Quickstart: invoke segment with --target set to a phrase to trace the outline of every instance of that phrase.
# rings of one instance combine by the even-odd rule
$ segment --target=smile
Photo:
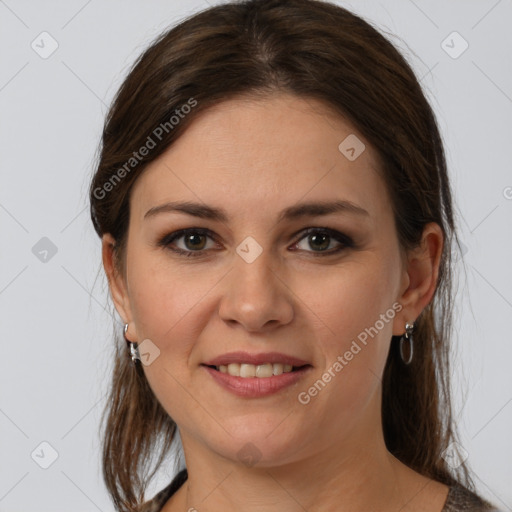
[[[216,366],[214,368],[222,373],[226,373],[232,376],[247,378],[253,377],[262,378],[266,378],[279,375],[293,371],[293,366],[289,364],[277,363],[266,363],[258,365],[247,363],[230,363],[232,364]],[[296,370],[299,367],[295,367]]]
[[[228,365],[212,366],[206,365],[201,365],[220,386],[225,389],[238,396],[249,398],[254,398],[268,396],[296,383],[314,368],[308,364],[296,367],[279,363],[266,363],[258,365],[240,363],[231,363]]]

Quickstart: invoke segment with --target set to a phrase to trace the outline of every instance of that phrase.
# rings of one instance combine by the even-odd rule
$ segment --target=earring
[[[400,355],[403,362],[407,365],[411,363],[413,356],[413,338],[412,334],[414,327],[414,322],[410,324],[407,322],[405,327],[406,331],[400,339]],[[409,356],[407,361],[404,356],[403,346],[405,341],[409,341]]]
[[[126,335],[128,328],[129,324],[127,323],[125,324],[124,325],[124,330],[123,334],[131,355],[132,362],[136,363],[137,360],[141,361],[140,360],[140,356],[138,348],[138,344],[127,339]]]

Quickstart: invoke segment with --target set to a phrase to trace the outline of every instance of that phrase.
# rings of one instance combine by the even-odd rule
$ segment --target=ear
[[[401,291],[398,301],[403,308],[395,317],[393,327],[393,335],[400,336],[405,333],[405,324],[414,322],[423,310],[431,301],[436,289],[439,271],[439,265],[443,249],[444,239],[440,226],[436,223],[429,223],[425,227],[422,235],[422,239],[418,247],[408,252],[406,265],[404,269]]]
[[[102,259],[105,272],[108,280],[110,292],[116,309],[124,323],[131,324],[126,335],[128,339],[132,339],[129,334],[134,328],[132,323],[133,319],[128,296],[126,283],[124,277],[119,271],[115,264],[115,254],[114,250],[115,240],[109,233],[103,235],[102,240]]]

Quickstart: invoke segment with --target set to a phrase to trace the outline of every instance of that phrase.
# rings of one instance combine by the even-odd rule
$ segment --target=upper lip
[[[299,358],[292,356],[276,352],[269,352],[254,354],[242,351],[238,351],[227,353],[216,357],[202,364],[213,366],[227,365],[231,363],[244,363],[256,365],[260,365],[266,363],[277,363],[288,364],[294,366],[301,366],[308,365],[308,362]]]

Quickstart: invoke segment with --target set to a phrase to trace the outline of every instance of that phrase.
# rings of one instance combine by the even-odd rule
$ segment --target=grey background
[[[101,479],[98,428],[110,374],[112,311],[101,269],[100,243],[93,230],[87,211],[87,190],[106,109],[132,62],[155,36],[184,17],[208,6],[207,1],[57,1],[0,0],[0,133],[1,153],[0,224],[1,228],[0,275],[1,352],[0,367],[0,511],[113,511]],[[511,0],[445,1],[406,0],[340,2],[392,35],[392,40],[406,53],[435,108],[443,134],[456,197],[467,275],[462,274],[458,298],[453,370],[454,407],[470,465],[475,471],[478,490],[505,510],[512,510],[512,402],[510,321],[512,317],[512,178],[511,165],[512,121]],[[40,33],[46,30],[59,45],[53,54],[44,60],[31,46],[32,42],[48,52],[51,40]],[[173,468],[169,465],[150,490],[155,492],[171,479]],[[59,456],[47,470],[39,466],[51,462],[52,448]],[[470,47],[459,56],[466,40]]]

